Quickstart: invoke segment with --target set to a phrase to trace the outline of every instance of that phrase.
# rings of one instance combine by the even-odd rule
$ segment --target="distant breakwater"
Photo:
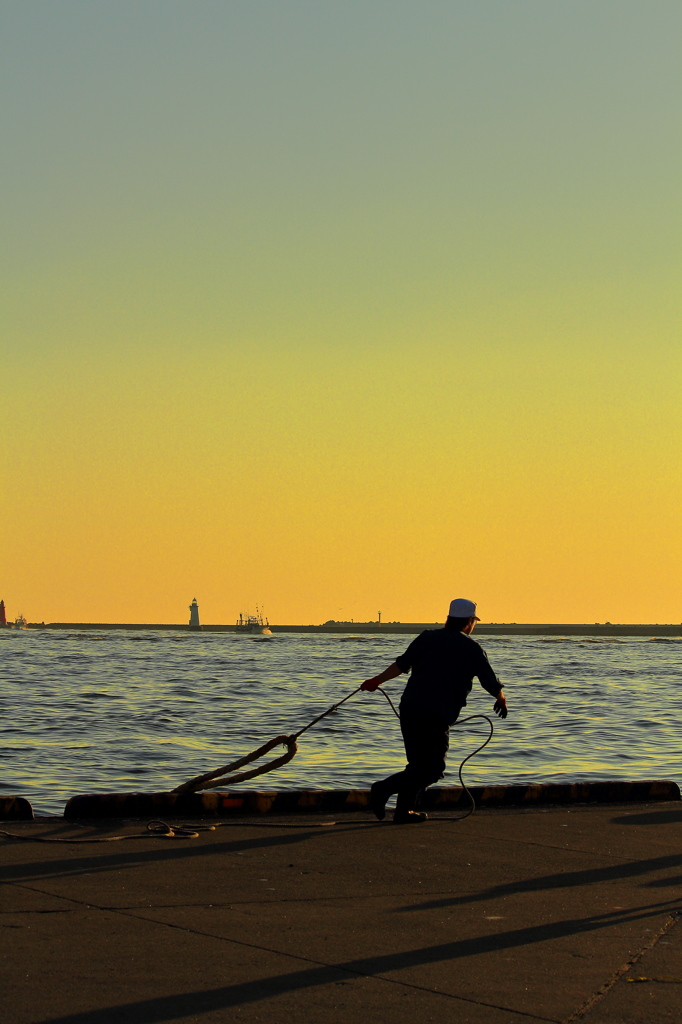
[[[527,636],[534,635],[557,636],[569,636],[682,637],[682,624],[551,624],[481,623],[476,626],[476,635],[505,636]],[[417,634],[426,629],[438,628],[443,623],[363,623],[359,622],[318,625],[270,625],[271,633],[326,634]],[[90,630],[168,631],[194,633],[198,631],[182,624],[102,623],[29,623],[27,629]],[[206,633],[219,632],[235,633],[237,628],[233,625],[208,625],[201,626],[199,631]]]

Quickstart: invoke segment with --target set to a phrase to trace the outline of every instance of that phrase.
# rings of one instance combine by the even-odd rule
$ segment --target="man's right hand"
[[[376,676],[366,680],[362,683],[360,689],[364,691],[373,692],[383,683],[397,677],[402,671],[395,661],[385,670]]]
[[[508,714],[506,699],[502,690],[497,697],[493,709],[494,711],[500,718],[505,719]]]

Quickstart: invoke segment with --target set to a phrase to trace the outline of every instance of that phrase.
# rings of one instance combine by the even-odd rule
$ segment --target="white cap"
[[[456,618],[474,618],[478,621],[480,621],[476,615],[476,603],[466,599],[456,599],[451,601],[449,609],[449,617]]]

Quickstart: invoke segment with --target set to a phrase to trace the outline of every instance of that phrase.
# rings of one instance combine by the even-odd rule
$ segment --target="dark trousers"
[[[387,796],[398,793],[396,808],[398,813],[414,810],[425,788],[439,780],[444,774],[449,741],[449,724],[445,717],[415,705],[405,703],[400,705],[400,723],[408,762],[405,769],[384,780],[379,786]]]

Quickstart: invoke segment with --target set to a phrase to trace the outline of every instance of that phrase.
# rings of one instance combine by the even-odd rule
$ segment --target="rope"
[[[325,717],[335,711],[348,700],[360,691],[363,688],[360,686],[334,705],[332,706],[310,722],[293,735],[292,739],[297,739],[306,731]]]
[[[463,820],[475,811],[476,807],[474,798],[464,782],[462,772],[464,766],[469,760],[483,749],[492,739],[494,728],[492,720],[486,715],[482,714],[477,714],[458,721],[456,724],[460,724],[477,719],[483,719],[488,722],[490,729],[489,733],[485,741],[465,758],[459,765],[458,773],[460,784],[467,796],[471,805],[468,811],[457,817],[440,817],[432,820],[459,821]]]
[[[181,793],[227,786],[255,777],[280,767],[289,762],[295,755],[297,751],[296,735],[291,736],[279,735],[249,754],[223,767],[191,779],[172,790],[171,793]],[[228,773],[259,758],[279,744],[286,745],[287,753],[257,768],[230,776]]]
[[[173,789],[172,793],[192,792],[232,785],[274,770],[289,762],[296,754],[298,748],[296,740],[307,730],[328,715],[332,713],[353,696],[361,690],[360,686],[292,735],[279,735],[249,754],[218,769],[193,778]],[[287,753],[254,769],[234,775],[227,774],[258,759],[279,744],[287,746]]]
[[[280,823],[253,821],[231,821],[208,824],[176,825],[172,827],[160,819],[155,819],[147,823],[146,832],[123,835],[77,839],[50,838],[26,835],[0,830],[0,836],[27,842],[66,844],[87,844],[146,838],[191,839],[198,838],[201,832],[214,831],[218,828],[224,827],[295,828],[322,828],[337,825],[336,821],[298,823]]]
[[[289,762],[298,751],[297,739],[307,730],[328,715],[332,713],[353,696],[361,690],[360,686],[341,700],[326,710],[292,735],[279,735],[249,754],[218,769],[193,778],[173,789],[172,793],[192,792],[232,785],[274,770]],[[287,753],[275,759],[249,771],[232,775],[227,774],[258,759],[279,744],[287,746]]]
[[[317,722],[335,710],[359,690],[355,690],[315,719],[292,736],[278,736],[253,752],[223,768],[193,779],[172,791],[176,793],[194,791],[198,788],[211,788],[258,775],[276,768],[292,759],[297,749],[296,738]],[[336,821],[293,823],[250,821],[229,821],[212,824],[170,825],[159,818],[148,821],[145,832],[123,835],[77,839],[69,839],[29,836],[0,830],[0,836],[28,842],[60,844],[91,844],[148,838],[161,839],[195,839],[202,832],[214,831],[222,827],[244,827],[300,829],[323,828],[338,825]],[[486,720],[491,730],[483,743],[468,755],[459,765],[458,773],[460,784],[470,802],[470,808],[463,814],[457,817],[445,816],[429,816],[430,821],[454,822],[463,820],[474,812],[476,806],[474,798],[464,781],[462,772],[465,764],[490,742],[494,729],[492,720],[487,715],[477,714],[460,720],[455,724],[461,724],[478,719]],[[201,786],[204,780],[211,781],[226,772],[251,762],[271,749],[280,742],[288,746],[288,753],[257,769],[237,775],[210,786]],[[381,689],[396,717],[400,716],[388,694]],[[381,823],[352,823],[361,827]]]
[[[400,715],[388,693],[379,686],[379,692],[381,692],[388,702],[393,712],[398,719],[400,719]]]
[[[297,754],[297,737],[334,711],[362,689],[358,687],[292,735],[279,735],[249,754],[225,766],[187,781],[174,789],[172,793],[194,792],[200,789],[210,789],[233,784],[276,769],[289,762]],[[302,828],[306,829],[336,826],[336,821],[293,823],[279,823],[254,821],[244,822],[229,821],[212,824],[170,825],[159,818],[148,821],[145,832],[123,835],[77,839],[69,839],[29,836],[0,830],[0,836],[21,841],[58,844],[91,844],[148,838],[163,839],[195,839],[202,832],[214,831],[219,827]],[[464,765],[490,742],[494,729],[492,720],[487,715],[477,714],[460,720],[455,724],[462,724],[477,719],[488,721],[490,731],[484,742],[467,756],[459,765],[458,773],[460,784],[472,805],[464,814],[457,817],[444,816],[430,817],[431,821],[460,821],[472,814],[476,807],[474,798],[464,782],[462,772]],[[279,744],[287,746],[287,753],[257,768],[230,776],[226,774],[252,762],[267,753]],[[398,720],[400,715],[388,693],[379,687]],[[363,827],[376,823],[354,823]]]
[[[214,789],[232,785],[274,770],[289,762],[297,752],[297,739],[306,731],[336,710],[362,689],[361,685],[291,735],[279,735],[249,754],[220,768],[191,779],[175,788],[172,793],[194,792],[201,790]],[[488,744],[492,738],[494,729],[492,720],[486,715],[476,714],[457,721],[458,725],[477,719],[485,720],[489,724],[490,731],[484,742],[467,756],[459,765],[458,774],[460,784],[470,803],[470,807],[464,814],[457,817],[434,817],[429,820],[442,821],[460,821],[472,814],[476,806],[474,798],[464,781],[462,773],[465,764]],[[228,773],[258,759],[279,744],[287,746],[287,753],[254,769],[233,775]],[[379,686],[379,690],[386,699],[396,717],[400,720],[400,715],[389,694]],[[335,822],[321,823],[329,826]],[[289,827],[300,827],[295,824]]]
[[[0,835],[24,841],[50,843],[68,844],[101,843],[134,839],[151,838],[181,839],[198,838],[200,831],[215,831],[215,825],[176,825],[172,827],[160,819],[154,819],[147,823],[146,832],[123,835],[77,839],[50,838],[22,835],[0,830]]]

